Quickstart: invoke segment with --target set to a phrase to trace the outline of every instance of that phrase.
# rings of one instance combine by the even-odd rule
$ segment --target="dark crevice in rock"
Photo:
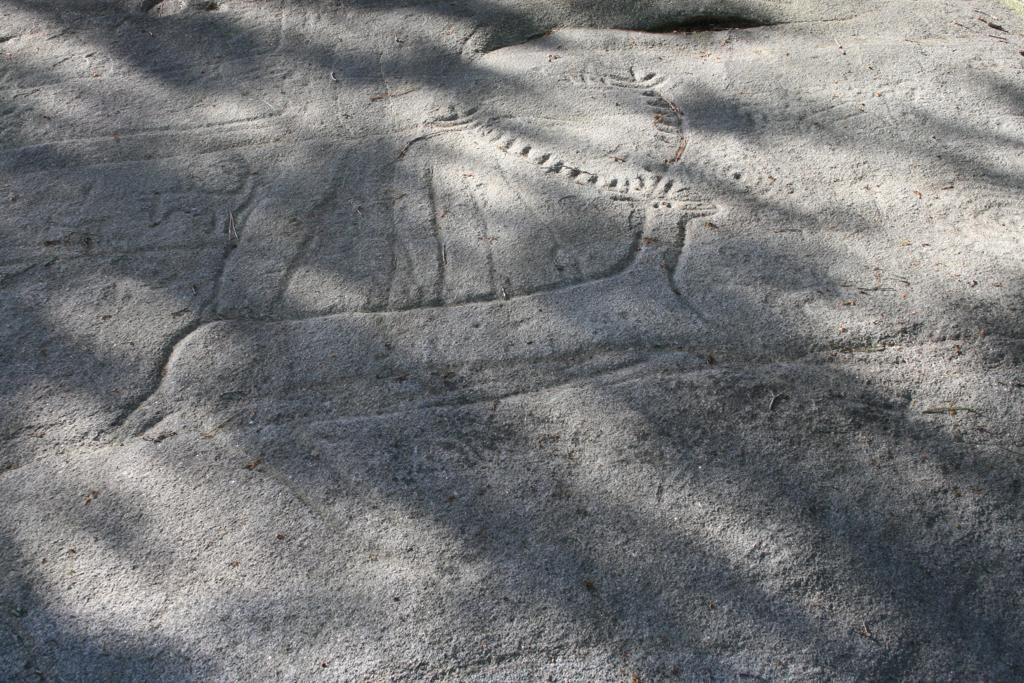
[[[741,30],[766,27],[777,25],[773,22],[738,16],[697,16],[680,21],[672,21],[658,22],[630,29],[646,33],[681,33],[714,32],[733,30]]]
[[[610,22],[601,26],[601,22],[574,25],[561,25],[546,27],[518,27],[512,30],[493,29],[482,33],[477,39],[477,52],[483,54],[506,48],[529,43],[546,37],[558,30],[576,28],[587,28],[629,31],[652,34],[685,34],[705,32],[719,32],[733,30],[744,30],[776,26],[786,22],[749,16],[733,15],[697,15],[681,18],[654,18],[644,21]]]
[[[144,0],[139,7],[140,13],[165,14],[176,14],[188,12],[215,11],[220,7],[215,0]]]
[[[532,32],[526,35],[507,35],[499,33],[489,35],[485,33],[481,35],[480,44],[477,51],[480,54],[486,54],[510,47],[527,44],[544,38],[550,35],[555,29],[539,31]]]

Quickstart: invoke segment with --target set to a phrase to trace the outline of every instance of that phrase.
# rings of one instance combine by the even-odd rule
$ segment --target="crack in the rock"
[[[180,7],[175,9],[186,10],[213,11],[218,9],[218,3],[214,0],[187,0],[184,2],[179,2]],[[139,13],[147,14],[152,12],[162,5],[168,4],[168,0],[143,0],[138,9]]]
[[[695,15],[676,19],[672,19],[607,26],[583,26],[561,25],[532,31],[526,35],[509,36],[503,41],[500,36],[493,36],[477,51],[478,55],[491,53],[505,48],[524,45],[547,37],[556,31],[570,29],[616,30],[652,34],[685,34],[766,28],[783,25],[791,22],[770,20],[765,18],[749,17],[738,15]]]
[[[229,211],[225,228],[228,240],[214,278],[214,286],[206,301],[201,306],[197,317],[166,340],[160,351],[158,369],[148,389],[141,396],[124,407],[99,436],[104,436],[121,428],[151,399],[157,394],[171,368],[176,351],[181,343],[194,332],[204,325],[214,321],[228,262],[235,251],[241,238],[238,231],[252,206],[257,192],[257,182],[253,180],[242,202],[234,209]],[[154,416],[140,425],[134,432],[139,435],[160,420],[162,416]]]
[[[124,407],[103,433],[105,435],[124,426],[160,389],[171,368],[176,351],[181,343],[196,330],[212,321],[207,321],[197,318],[166,341],[161,350],[159,368],[154,381],[144,395]],[[154,424],[159,421],[160,417],[152,417],[134,430],[135,434],[141,434]]]
[[[629,29],[644,33],[683,33],[716,32],[770,27],[778,25],[783,22],[775,22],[737,15],[727,16],[698,15],[678,21],[668,21],[652,23],[651,25]]]
[[[687,17],[610,25],[551,25],[542,29],[535,28],[525,35],[493,34],[482,40],[476,40],[481,45],[475,51],[471,51],[472,39],[479,35],[479,27],[467,38],[462,50],[463,58],[467,60],[506,48],[525,45],[545,38],[558,31],[584,29],[599,31],[620,31],[647,34],[676,34],[681,35],[751,30],[761,28],[773,28],[799,24],[828,23],[847,21],[857,18],[857,14],[833,17],[810,19],[775,19],[754,16],[701,14]]]

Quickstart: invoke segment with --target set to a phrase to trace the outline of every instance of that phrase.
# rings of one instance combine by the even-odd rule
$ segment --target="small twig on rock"
[[[768,410],[769,412],[773,411],[776,405],[779,400],[787,399],[790,397],[784,393],[779,393],[771,392],[771,397],[768,406]]]
[[[374,102],[386,99],[393,99],[416,91],[420,88],[414,87],[395,93],[386,92],[371,96],[369,101]]]
[[[945,407],[934,407],[925,409],[921,412],[924,414],[947,414],[954,417],[959,412],[978,414],[983,414],[982,411],[966,406],[959,406],[952,405]]]

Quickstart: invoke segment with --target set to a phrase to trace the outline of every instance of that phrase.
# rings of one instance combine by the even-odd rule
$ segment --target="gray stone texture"
[[[1024,680],[1024,6],[1018,1],[767,1],[408,0],[0,0],[0,681],[452,681]]]

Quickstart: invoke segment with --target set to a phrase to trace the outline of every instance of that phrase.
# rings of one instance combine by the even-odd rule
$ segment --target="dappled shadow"
[[[17,104],[0,144],[0,170],[28,177],[6,198],[21,222],[4,224],[5,347],[25,353],[5,368],[4,482],[15,495],[4,532],[4,628],[15,636],[0,658],[11,678],[182,680],[268,674],[397,677],[638,674],[642,678],[1013,678],[1021,675],[1020,439],[1021,273],[1011,260],[995,261],[986,276],[932,277],[921,264],[934,232],[910,233],[916,244],[877,246],[894,222],[924,210],[969,232],[974,243],[1020,239],[1001,232],[1024,176],[1007,158],[1020,149],[1020,131],[987,129],[983,116],[951,117],[933,102],[872,110],[822,92],[746,97],[742,89],[781,66],[769,60],[727,89],[681,76],[690,141],[678,177],[720,212],[688,222],[679,267],[643,257],[666,246],[631,243],[637,227],[626,221],[623,243],[642,252],[615,272],[488,300],[396,310],[346,262],[371,261],[393,271],[385,249],[314,261],[342,304],[287,299],[287,283],[320,252],[349,239],[394,243],[399,167],[436,158],[469,174],[493,164],[494,149],[437,136],[405,154],[441,106],[490,105],[499,128],[526,128],[532,144],[555,150],[585,149],[596,141],[516,121],[516,96],[544,106],[545,90],[495,49],[566,24],[657,29],[679,13],[638,18],[615,7],[575,3],[529,12],[498,3],[409,4],[396,25],[393,5],[358,1],[333,15],[311,2],[283,15],[221,11],[157,18],[105,10],[84,22],[76,49],[95,52],[154,99],[133,99],[132,87],[84,86],[61,120],[41,97]],[[523,202],[542,202],[555,186],[582,197],[572,179],[526,167],[515,186]],[[13,93],[56,85],[41,61],[16,61],[3,77]],[[26,26],[62,27],[68,6],[7,1]],[[331,42],[331,18],[382,22],[375,40]],[[794,169],[834,154],[836,190]],[[906,168],[908,181],[922,181],[919,163],[942,180],[923,188],[871,175],[878,168]],[[982,87],[1011,111],[1017,86],[994,75]],[[56,180],[89,189],[59,201],[31,186]],[[569,52],[572,31],[538,42],[543,53]],[[614,200],[596,193],[580,219],[596,221]],[[679,49],[706,50],[706,38],[669,35]],[[737,4],[719,15],[776,23]],[[247,271],[233,265],[252,252],[271,266]],[[200,112],[191,128],[169,129],[191,107]],[[106,120],[113,101],[138,115]]]

